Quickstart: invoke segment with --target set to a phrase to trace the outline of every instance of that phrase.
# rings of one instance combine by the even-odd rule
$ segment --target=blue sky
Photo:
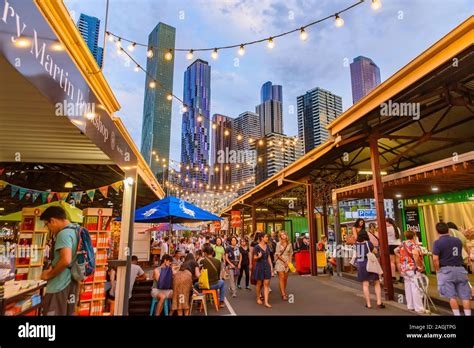
[[[297,33],[275,40],[275,48],[270,51],[264,43],[247,47],[244,57],[238,56],[236,50],[220,51],[218,60],[212,60],[208,52],[193,55],[209,62],[211,66],[211,114],[218,113],[234,117],[247,110],[254,111],[259,102],[261,85],[268,80],[283,86],[284,132],[289,135],[297,135],[296,97],[315,87],[322,87],[342,97],[344,110],[352,105],[349,63],[358,55],[370,57],[380,68],[382,82],[389,77],[467,18],[474,13],[474,0],[382,0],[382,8],[376,12],[372,10],[368,1],[343,15],[345,26],[337,29],[331,20],[307,29],[310,38],[302,43]],[[358,0],[193,0],[110,0],[108,30],[138,42],[146,43],[150,32],[160,21],[176,27],[176,48],[211,47],[229,45],[267,37],[302,26],[307,23],[334,13]],[[121,117],[137,145],[140,147],[145,75],[133,71],[133,65],[127,67],[123,56],[118,56],[114,47],[109,44],[105,58],[104,73],[122,107],[117,115]],[[63,0],[76,20],[81,12],[101,19],[101,30],[103,35],[106,0]],[[181,113],[177,103],[173,102],[171,146],[171,159],[180,160]],[[190,62],[185,57],[185,53],[176,53],[173,94],[183,97],[183,74]],[[146,66],[145,48],[137,48],[132,54],[142,65]]]

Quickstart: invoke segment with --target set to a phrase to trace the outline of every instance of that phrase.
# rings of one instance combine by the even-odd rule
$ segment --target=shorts
[[[400,246],[398,245],[389,245],[389,251],[390,255],[395,255],[395,249]]]
[[[437,273],[437,277],[438,289],[439,293],[442,297],[449,298],[459,298],[462,300],[470,300],[472,296],[472,292],[470,283],[467,276],[467,271],[463,267],[445,266],[440,269]]]
[[[165,298],[172,298],[173,294],[173,290],[171,289],[161,289],[153,288],[151,291],[151,296],[154,298],[158,298],[158,295],[163,294],[165,295]]]
[[[72,279],[70,283],[66,288],[59,292],[55,293],[47,293],[44,295],[42,308],[43,316],[71,316],[75,314],[76,299],[78,299],[78,295],[77,293],[78,287],[78,283]]]

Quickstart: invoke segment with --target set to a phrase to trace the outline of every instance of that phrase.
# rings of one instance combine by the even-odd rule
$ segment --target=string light
[[[302,27],[300,31],[300,38],[302,41],[306,41],[308,37],[308,35],[304,28]]]
[[[197,120],[197,122],[202,122],[202,116],[200,115],[198,115]]]
[[[116,40],[116,46],[117,48],[121,48],[121,38],[118,38],[117,42]]]
[[[272,37],[271,36],[268,40],[267,46],[269,49],[273,49],[275,45]]]
[[[130,52],[134,51],[136,44],[137,43],[131,43],[127,48]]]
[[[243,44],[241,44],[239,49],[238,52],[239,55],[242,56],[245,54],[245,49]]]
[[[238,134],[240,135],[237,135],[237,140],[240,140],[238,141],[242,140],[242,135]]]
[[[211,54],[212,59],[216,60],[218,57],[218,51],[216,47]]]
[[[165,59],[169,61],[172,60],[173,56],[172,51],[172,49],[168,49],[170,50],[165,54]]]
[[[182,113],[184,113],[188,111],[188,109],[184,104],[182,107]]]
[[[173,99],[173,95],[169,93],[170,94],[167,94],[166,98],[169,102],[170,101]]]
[[[156,86],[156,82],[154,81],[150,81],[149,86],[150,88],[154,89]]]
[[[147,57],[151,59],[152,58],[154,54],[153,51],[153,47],[151,47],[151,48],[147,50]]]
[[[338,15],[340,14],[336,14],[335,17],[335,26],[339,28],[343,26],[344,24],[344,20]]]
[[[140,70],[140,66],[138,65],[136,65],[134,69],[135,72],[139,72]]]
[[[381,8],[382,5],[381,4],[380,0],[372,0],[371,5],[371,6],[373,10],[377,10]]]
[[[191,50],[187,53],[186,57],[188,60],[192,60],[193,58],[193,50]]]

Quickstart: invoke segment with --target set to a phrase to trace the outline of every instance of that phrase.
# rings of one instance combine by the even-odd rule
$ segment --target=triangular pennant
[[[0,191],[2,191],[8,184],[8,183],[2,180],[0,180]]]
[[[66,201],[69,195],[69,192],[60,192],[59,194],[60,200],[65,201]]]
[[[57,198],[58,201],[61,199],[60,192],[55,192],[55,194]]]
[[[13,198],[15,196],[19,189],[19,187],[14,185],[11,185],[11,197]]]
[[[81,203],[82,197],[84,193],[85,192],[74,192],[72,193],[73,197],[74,200],[77,206],[78,205]]]
[[[20,188],[19,191],[19,199],[22,200],[25,195],[28,191],[28,190],[24,188]]]
[[[87,190],[86,193],[89,198],[91,201],[92,203],[95,195],[95,189],[92,190]]]
[[[118,194],[121,189],[122,189],[123,181],[119,181],[119,182],[114,183],[110,185]]]
[[[45,203],[46,203],[48,198],[51,193],[49,192],[41,192],[42,200],[43,205]],[[49,201],[48,202],[49,204]]]
[[[32,202],[34,203],[41,193],[42,192],[36,191],[32,191]]]
[[[0,175],[2,175],[5,169],[6,168],[0,168]]]
[[[54,192],[50,192],[47,197],[47,202],[50,203],[51,201],[54,197],[54,196],[58,194],[59,193]]]
[[[100,187],[99,190],[104,197],[107,198],[108,196],[108,190],[109,186],[102,186],[104,187]]]

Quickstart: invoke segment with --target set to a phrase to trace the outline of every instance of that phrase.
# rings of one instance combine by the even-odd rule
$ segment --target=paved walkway
[[[270,304],[274,307],[270,309],[256,303],[255,292],[255,287],[251,285],[252,291],[243,289],[238,291],[237,298],[232,298],[226,283],[226,301],[228,305],[217,313],[209,304],[209,315],[415,315],[408,311],[405,306],[390,302],[385,302],[387,308],[383,309],[375,308],[375,296],[373,300],[373,309],[367,309],[362,295],[362,290],[356,290],[337,283],[327,276],[310,277],[293,274],[289,276],[287,292],[290,298],[289,302],[282,301],[279,293],[277,277],[273,278],[271,283]],[[193,314],[199,314],[195,310]]]

